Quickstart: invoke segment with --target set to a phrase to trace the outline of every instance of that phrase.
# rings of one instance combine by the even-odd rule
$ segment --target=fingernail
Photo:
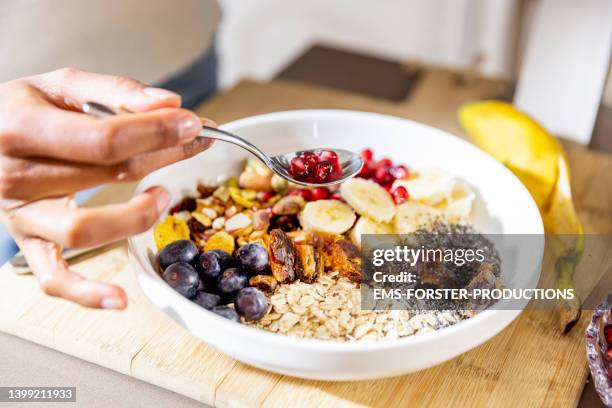
[[[179,97],[179,95],[175,93],[161,88],[148,87],[143,89],[143,92],[147,95],[155,98],[162,99],[166,99],[170,98]]]
[[[215,122],[209,119],[203,118],[201,118],[202,124],[206,126],[217,128],[218,126],[219,125]]]
[[[195,138],[199,133],[201,129],[201,122],[190,115],[180,119],[178,126],[178,136],[180,140],[190,140]]]
[[[158,211],[159,214],[163,213],[169,204],[170,200],[170,196],[165,189],[158,188],[158,190],[156,194],[156,204]]]
[[[122,300],[118,298],[103,298],[100,303],[100,306],[104,309],[119,309],[124,307],[124,304]]]

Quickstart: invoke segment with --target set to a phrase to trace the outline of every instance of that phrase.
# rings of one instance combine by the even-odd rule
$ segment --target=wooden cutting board
[[[221,354],[192,336],[151,305],[142,293],[127,262],[126,243],[119,243],[73,262],[74,269],[91,278],[114,282],[124,287],[129,295],[129,308],[124,312],[89,310],[42,294],[32,276],[15,276],[6,264],[0,271],[0,330],[30,340],[219,407],[274,406],[342,407],[371,406],[391,407],[412,405],[445,406],[571,406],[577,404],[587,373],[581,334],[589,317],[587,312],[569,335],[558,334],[554,313],[530,311],[522,313],[516,321],[494,338],[481,346],[442,365],[410,375],[383,380],[355,382],[327,382],[302,380],[273,374],[249,367]],[[412,118],[461,134],[455,115],[456,107],[464,101],[497,96],[502,88],[499,82],[480,81],[465,88],[452,74],[439,71],[428,71],[408,102],[397,104],[341,92],[281,81],[264,84],[245,82],[213,99],[198,111],[221,123],[241,117],[272,111],[302,108],[342,108],[374,111]],[[591,152],[571,144],[569,151],[577,207],[587,232],[612,233],[612,157]],[[110,186],[93,198],[95,203],[117,201],[130,194],[132,185]]]

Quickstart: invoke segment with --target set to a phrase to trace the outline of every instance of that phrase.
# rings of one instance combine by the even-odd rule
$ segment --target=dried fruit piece
[[[197,206],[196,199],[191,197],[184,197],[180,202],[175,205],[169,210],[169,214],[173,215],[174,214],[182,211],[186,211],[191,212],[195,210]]]
[[[269,242],[270,256],[270,264],[273,276],[281,283],[288,283],[294,281],[298,276],[302,274],[302,265],[297,257],[295,247],[293,243],[285,233],[279,229],[275,229],[270,232]]]
[[[340,236],[337,236],[330,239],[327,239],[324,245],[325,258],[325,262],[330,269],[337,271],[343,276],[354,282],[361,282],[361,265],[362,263],[360,250],[354,244]]]
[[[221,200],[221,202],[225,203],[229,200],[230,196],[230,193],[228,188],[224,186],[220,186],[213,192],[212,196],[220,200]]]
[[[257,275],[252,277],[251,277],[249,281],[249,285],[257,288],[261,290],[266,293],[273,293],[277,286],[277,280],[273,276],[269,275]]]
[[[190,237],[194,237],[202,234],[206,231],[206,227],[202,224],[195,218],[191,217],[187,222],[188,227],[190,231]]]
[[[228,233],[223,231],[219,231],[209,238],[205,245],[204,249],[205,251],[218,250],[222,250],[230,254],[234,253],[235,246],[235,242],[233,237]]]
[[[240,189],[236,187],[229,187],[228,190],[231,197],[234,202],[246,208],[250,208],[257,207],[258,203],[255,201],[249,200],[242,196],[242,193]]]
[[[206,227],[210,227],[212,224],[212,218],[200,212],[195,211],[191,213],[192,217],[199,222],[202,226]]]
[[[154,231],[154,239],[158,250],[159,250],[171,243],[178,240],[190,239],[190,231],[187,222],[171,215],[166,217],[163,221],[155,226]]]
[[[200,198],[204,199],[212,195],[216,188],[216,186],[214,186],[208,185],[200,183],[197,186],[197,190],[200,195]]]
[[[293,215],[275,215],[271,218],[270,225],[270,229],[280,229],[285,232],[293,231],[299,228],[300,226],[297,216]]]
[[[314,245],[304,244],[295,245],[296,253],[302,264],[302,273],[298,276],[303,282],[311,283],[315,281],[317,277],[324,272],[324,264],[323,255],[319,248],[315,247]]]

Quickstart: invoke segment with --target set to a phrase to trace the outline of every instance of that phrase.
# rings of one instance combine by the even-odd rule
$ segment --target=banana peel
[[[560,289],[574,289],[573,274],[584,250],[583,229],[575,210],[571,194],[569,165],[563,148],[559,142],[534,120],[507,103],[498,101],[482,101],[463,105],[458,112],[460,122],[475,144],[503,163],[523,182],[538,206],[543,220],[545,231],[548,235],[554,235],[550,245],[555,258],[556,286]],[[577,296],[572,300],[559,301],[559,325],[562,332],[566,333],[573,327],[580,317],[580,300]]]

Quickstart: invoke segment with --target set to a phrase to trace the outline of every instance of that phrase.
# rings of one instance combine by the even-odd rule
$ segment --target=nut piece
[[[295,246],[296,252],[302,264],[302,274],[298,276],[302,281],[310,283],[314,282],[318,276],[324,272],[324,263],[322,251],[314,246],[306,244],[297,244]]]
[[[254,213],[252,219],[253,228],[256,230],[266,230],[269,226],[272,215],[270,211],[266,209],[267,210],[259,210]]]
[[[353,243],[341,236],[338,236],[327,240],[324,245],[325,259],[326,264],[331,269],[339,272],[341,276],[344,276],[353,282],[361,283],[361,263],[362,263],[360,251]]]
[[[270,232],[269,240],[270,264],[273,275],[279,283],[288,283],[293,281],[303,273],[301,262],[297,257],[295,247],[293,243],[281,229],[275,229]]]
[[[244,170],[240,175],[238,180],[238,184],[240,188],[253,190],[258,191],[268,191],[272,189],[271,182],[271,174],[267,175],[263,175],[258,173],[254,171]]]
[[[279,215],[294,215],[299,213],[306,203],[304,199],[300,196],[286,196],[281,199],[273,206],[272,210],[274,214]]]
[[[229,218],[227,218],[224,224],[225,230],[229,232],[239,230],[251,226],[251,217],[244,213],[238,213]]]
[[[274,292],[277,286],[277,280],[273,276],[269,275],[257,275],[252,277],[251,277],[249,281],[249,285],[255,287],[268,294]]]

